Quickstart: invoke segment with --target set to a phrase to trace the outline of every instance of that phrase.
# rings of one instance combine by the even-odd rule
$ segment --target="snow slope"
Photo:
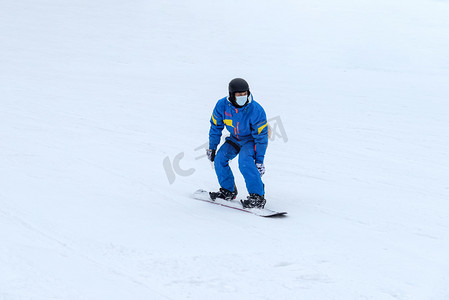
[[[449,299],[449,259],[449,160],[448,104],[449,86],[449,2],[424,0],[396,1],[253,1],[111,1],[1,0],[0,11],[0,299],[415,299]],[[267,208],[289,211],[288,217],[277,219],[260,218],[191,199],[189,195],[198,188],[218,189],[216,178],[201,149],[207,141],[210,114],[216,101],[227,94],[227,83],[234,77],[247,78],[256,100],[263,105],[276,131],[266,157]],[[235,174],[241,197],[245,197],[243,177]]]

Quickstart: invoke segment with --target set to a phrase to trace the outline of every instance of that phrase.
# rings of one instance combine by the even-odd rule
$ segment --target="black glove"
[[[216,151],[217,150],[210,149],[206,149],[206,153],[208,158],[211,162],[214,162]]]

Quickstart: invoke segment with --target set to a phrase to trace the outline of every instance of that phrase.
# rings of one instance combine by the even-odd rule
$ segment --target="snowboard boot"
[[[209,194],[211,199],[214,200],[218,198],[223,199],[229,201],[234,200],[236,197],[238,192],[236,186],[234,186],[234,191],[232,192],[226,189],[222,188],[220,188],[218,192],[210,192]]]
[[[244,208],[258,208],[263,209],[266,203],[266,200],[262,194],[262,196],[257,194],[250,194],[247,198],[246,200],[241,200],[241,202]]]

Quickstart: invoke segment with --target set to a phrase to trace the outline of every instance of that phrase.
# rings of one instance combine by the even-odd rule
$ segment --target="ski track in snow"
[[[404,4],[383,0],[374,2],[346,1],[258,2],[250,0],[237,3],[197,0],[186,3],[105,1],[61,3],[57,1],[3,1],[0,5],[0,214],[0,300],[35,299],[391,299],[448,300],[449,262],[449,212],[447,104],[449,69],[449,2],[413,0]],[[255,99],[263,105],[276,130],[266,155],[267,208],[288,211],[288,217],[277,219],[262,218],[190,199],[196,189],[219,189],[215,175],[201,148],[207,142],[210,114],[216,101],[227,94],[227,83],[234,77],[247,78]],[[245,185],[235,160],[231,162],[241,199],[246,196]]]

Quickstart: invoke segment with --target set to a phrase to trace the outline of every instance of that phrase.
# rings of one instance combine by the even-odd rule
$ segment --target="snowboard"
[[[283,216],[288,213],[283,211],[281,212],[275,211],[265,208],[262,209],[258,208],[244,208],[240,202],[233,200],[229,201],[222,199],[216,198],[218,199],[212,200],[209,195],[209,192],[205,190],[200,189],[193,193],[193,198],[198,200],[211,203],[225,207],[245,212],[253,214],[258,216],[265,217],[276,217]]]

